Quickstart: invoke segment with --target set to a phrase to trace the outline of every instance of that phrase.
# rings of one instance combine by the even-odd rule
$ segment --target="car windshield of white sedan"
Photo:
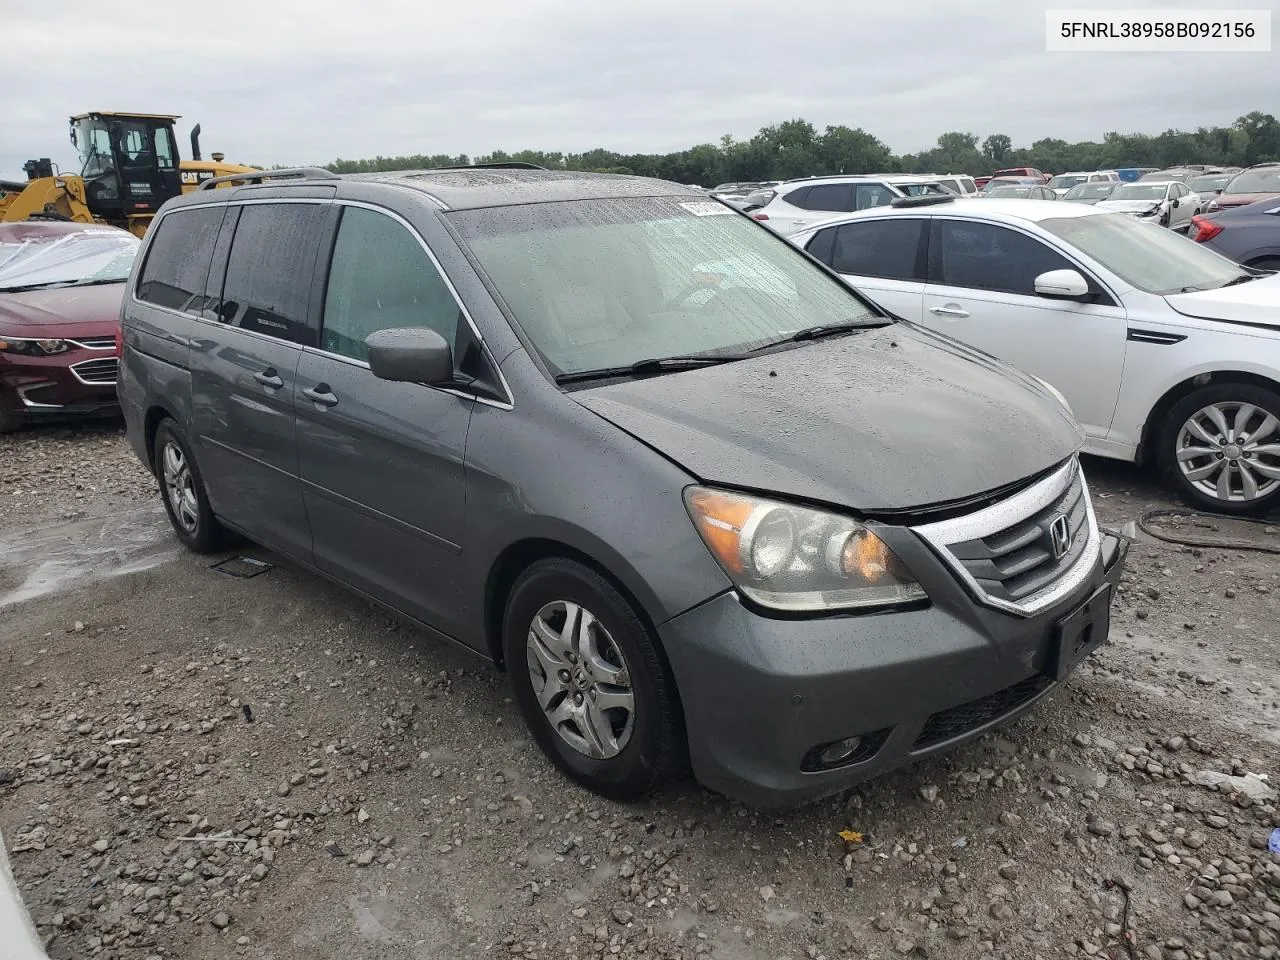
[[[587,200],[460,211],[449,215],[522,329],[557,375],[626,367],[645,360],[675,357],[725,357],[817,327],[852,324],[878,326],[888,322],[846,287],[814,265],[799,249],[743,216],[714,201],[671,197]]]
[[[1115,184],[1111,182],[1085,182],[1072,187],[1064,196],[1064,200],[1091,199],[1098,199],[1109,196],[1115,190]]]
[[[1097,215],[1042,220],[1040,226],[1113,272],[1123,280],[1148,293],[1164,295],[1218,288],[1244,277],[1253,277],[1239,266],[1192,241],[1154,224],[1118,214]]]
[[[1087,181],[1087,175],[1059,175],[1052,178],[1046,186],[1056,189],[1070,188]]]
[[[1223,190],[1224,194],[1280,193],[1280,165],[1262,170],[1242,172],[1231,180]]]
[[[1031,190],[1031,187],[1005,186],[999,186],[989,189],[986,193],[987,198],[1029,198]]]
[[[1168,188],[1166,184],[1154,183],[1131,183],[1118,186],[1107,198],[1108,201],[1136,201],[1143,200],[1155,202],[1164,199]]]
[[[43,287],[118,282],[127,279],[141,242],[131,234],[118,229],[89,227],[82,231],[71,233],[31,235],[15,242],[0,238],[0,292]]]

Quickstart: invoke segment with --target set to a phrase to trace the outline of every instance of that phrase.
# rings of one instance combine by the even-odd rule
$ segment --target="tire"
[[[155,474],[159,482],[165,510],[176,535],[185,547],[198,554],[214,553],[225,547],[230,538],[211,510],[201,474],[189,446],[173,419],[164,419],[158,427],[153,443]]]
[[[503,622],[504,655],[518,705],[533,736],[544,753],[570,778],[611,800],[626,801],[643,798],[684,767],[686,742],[675,682],[653,636],[630,602],[607,580],[581,563],[560,557],[536,561],[519,576],[508,597]],[[601,708],[600,702],[623,704],[630,692],[630,711],[621,705]],[[571,615],[575,629],[567,631]]]
[[[1280,505],[1280,392],[1246,383],[1220,383],[1196,390],[1172,406],[1159,431],[1157,458],[1161,471],[1185,501],[1202,510],[1240,516],[1264,513]],[[1246,438],[1244,443],[1234,442],[1241,434]],[[1191,450],[1204,450],[1204,455],[1193,455]]]

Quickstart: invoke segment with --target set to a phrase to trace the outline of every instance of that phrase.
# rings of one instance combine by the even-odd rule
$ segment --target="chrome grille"
[[[91,350],[107,350],[115,348],[115,339],[112,335],[107,337],[85,337],[67,340],[69,342]]]
[[[73,375],[83,383],[94,385],[112,385],[116,383],[118,368],[118,359],[114,357],[104,358],[81,361],[71,367]]]
[[[1100,541],[1086,482],[1078,462],[1074,459],[1031,487],[973,514],[919,527],[914,529],[953,570],[981,603],[1023,615],[1030,615],[1062,599],[1086,579],[1099,553]]]

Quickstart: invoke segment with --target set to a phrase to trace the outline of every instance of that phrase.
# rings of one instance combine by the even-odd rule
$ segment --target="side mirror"
[[[1214,195],[1219,195],[1223,193],[1224,188],[1220,187],[1215,189],[1214,193],[1216,194]]]
[[[1043,297],[1057,299],[1084,300],[1092,295],[1087,281],[1084,276],[1074,269],[1062,269],[1045,272],[1035,278],[1034,287],[1036,294]]]
[[[430,328],[395,328],[376,331],[365,339],[371,371],[377,377],[384,380],[432,385],[446,384],[454,382],[454,368],[451,347],[440,334]]]
[[[1172,206],[1176,208],[1176,207],[1180,206],[1180,201],[1178,198],[1174,198],[1172,202]]]

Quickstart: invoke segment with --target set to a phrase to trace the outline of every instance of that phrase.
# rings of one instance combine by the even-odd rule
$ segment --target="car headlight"
[[[899,604],[927,599],[923,589],[892,550],[867,527],[848,517],[762,498],[697,486],[685,490],[685,503],[701,537],[735,586],[747,597],[765,607],[787,611],[829,611]]]
[[[64,352],[69,349],[69,345],[66,341],[59,339],[15,339],[0,337],[0,352],[8,352],[35,356],[56,354]]]
[[[1067,411],[1074,417],[1074,413],[1070,404],[1064,394],[1050,383],[1042,378],[1033,377],[1039,383],[1058,400]]]

